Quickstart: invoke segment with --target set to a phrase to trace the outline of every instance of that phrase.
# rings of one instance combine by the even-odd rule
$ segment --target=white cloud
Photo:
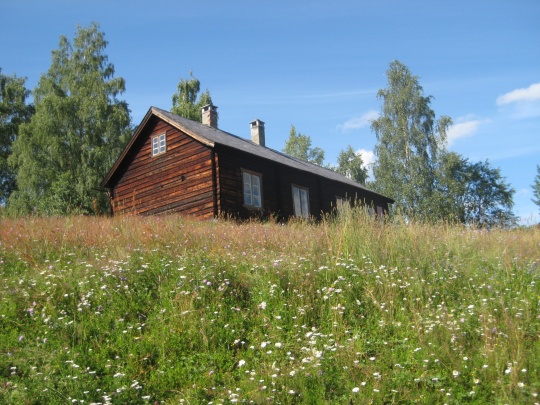
[[[517,89],[507,93],[497,98],[497,104],[498,106],[514,103],[525,102],[529,102],[533,101],[540,100],[540,83],[535,83],[526,88]]]
[[[447,132],[447,137],[448,145],[450,146],[457,140],[463,138],[470,137],[476,133],[480,125],[490,122],[484,119],[485,120],[476,119],[471,115],[470,115],[456,119],[456,123],[449,128]]]
[[[376,157],[373,151],[371,150],[360,149],[355,152],[358,156],[358,153],[362,158],[364,165],[364,167],[367,167],[368,171],[368,179],[374,180],[373,171],[373,165],[376,161]]]
[[[356,154],[361,156],[365,167],[367,166],[368,167],[372,165],[376,160],[376,156],[375,156],[373,151],[371,150],[360,149],[355,152]]]
[[[344,123],[337,126],[338,130],[345,132],[352,130],[361,128],[370,125],[371,121],[376,119],[379,117],[379,113],[375,110],[371,110],[358,117],[355,117],[350,119]]]

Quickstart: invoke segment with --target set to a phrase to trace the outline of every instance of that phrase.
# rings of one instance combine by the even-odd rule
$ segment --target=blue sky
[[[27,86],[32,90],[51,64],[51,51],[57,49],[61,34],[73,39],[77,26],[98,22],[109,43],[106,52],[118,75],[126,80],[127,91],[122,97],[131,106],[133,123],[138,124],[151,105],[170,110],[172,97],[180,78],[188,78],[190,70],[211,93],[220,115],[219,128],[249,138],[249,122],[256,118],[266,121],[267,146],[281,150],[293,124],[299,132],[310,136],[314,145],[326,150],[326,163],[335,163],[339,152],[349,146],[363,151],[368,162],[376,141],[368,123],[381,111],[376,92],[387,85],[385,74],[391,61],[398,59],[418,77],[426,95],[433,95],[432,107],[437,116],[448,115],[454,119],[448,147],[473,161],[488,159],[492,166],[500,168],[502,174],[516,191],[514,212],[526,223],[540,220],[539,207],[532,203],[532,185],[540,159],[540,1],[456,0],[450,2],[403,0],[353,1],[206,1],[202,2],[118,0],[0,0],[0,35],[1,67],[4,74],[27,77]]]

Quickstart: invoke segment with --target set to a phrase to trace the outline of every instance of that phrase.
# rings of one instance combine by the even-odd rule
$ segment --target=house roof
[[[123,151],[100,185],[102,188],[107,188],[111,179],[133,145],[142,134],[145,124],[149,121],[152,116],[156,116],[176,128],[202,143],[212,148],[216,145],[221,145],[245,152],[252,155],[282,164],[289,167],[302,171],[315,174],[325,178],[352,186],[380,196],[392,203],[394,200],[375,192],[348,178],[330,169],[292,157],[283,153],[232,134],[219,129],[204,125],[199,122],[187,119],[167,111],[155,107],[151,107],[128,144]]]

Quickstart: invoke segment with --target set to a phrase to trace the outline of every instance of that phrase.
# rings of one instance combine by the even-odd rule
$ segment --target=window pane
[[[258,208],[262,207],[261,206],[261,200],[260,196],[255,196],[254,194],[253,199],[253,206],[254,206]]]
[[[252,205],[252,197],[250,193],[244,192],[244,204],[247,205]]]
[[[301,216],[301,210],[300,195],[300,191],[297,187],[293,187],[293,196],[294,208],[294,212],[296,216]]]
[[[251,175],[248,173],[243,172],[244,193],[244,204],[248,205],[252,205],[252,194],[251,179]]]
[[[158,142],[158,138],[156,137],[155,136],[152,140],[152,151],[153,155],[155,155],[159,153]]]
[[[309,215],[309,209],[308,194],[307,190],[301,189],[300,192],[301,202],[302,216],[307,218]]]
[[[160,134],[159,141],[159,152],[165,152],[166,146],[166,138],[165,134],[161,135]]]
[[[259,177],[255,175],[251,175],[251,180],[254,187],[260,187],[260,179]]]

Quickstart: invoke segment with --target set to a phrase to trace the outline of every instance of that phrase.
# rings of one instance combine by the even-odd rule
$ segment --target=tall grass
[[[442,224],[432,225],[376,220],[358,209],[318,224],[237,223],[222,221],[199,223],[176,217],[68,218],[0,219],[0,403],[16,404],[113,403],[280,403],[284,404],[365,403],[538,403],[540,386],[540,264],[540,232],[538,228],[484,231]]]

